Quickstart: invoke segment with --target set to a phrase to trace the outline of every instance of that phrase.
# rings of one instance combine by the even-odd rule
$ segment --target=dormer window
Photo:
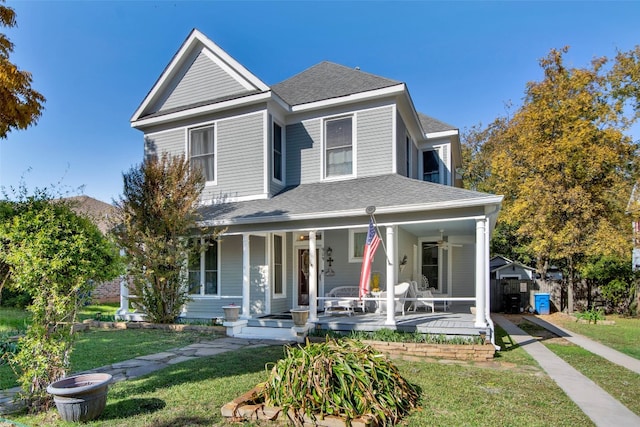
[[[215,139],[214,126],[209,126],[190,130],[189,155],[191,168],[197,168],[201,169],[207,181],[215,181]]]
[[[353,130],[352,117],[344,117],[325,121],[325,177],[329,178],[353,174]]]
[[[273,178],[278,181],[282,181],[283,169],[283,148],[282,127],[276,123],[273,123]]]
[[[429,150],[427,151],[423,151],[422,156],[423,156],[422,167],[423,168],[422,179],[424,181],[436,183],[441,183],[440,178],[440,170],[439,157],[437,151],[433,150]]]

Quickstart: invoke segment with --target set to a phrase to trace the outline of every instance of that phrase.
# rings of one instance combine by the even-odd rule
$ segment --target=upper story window
[[[407,134],[405,144],[406,170],[406,176],[411,178],[411,140],[409,136]]]
[[[207,181],[215,181],[215,137],[214,126],[192,129],[190,132],[189,154],[190,162],[192,168],[200,168]]]
[[[218,295],[218,241],[206,238],[196,238],[191,242],[199,248],[199,255],[192,257],[189,261],[189,269],[188,273],[189,287],[189,294],[194,295]]]
[[[274,122],[273,125],[273,177],[275,180],[282,181],[283,171],[283,134],[281,126]]]
[[[435,183],[440,183],[440,172],[439,157],[437,151],[433,150],[429,150],[422,153],[423,157],[422,166],[422,180]]]
[[[353,174],[353,130],[352,117],[344,117],[342,118],[326,120],[325,123],[325,177],[333,177]]]

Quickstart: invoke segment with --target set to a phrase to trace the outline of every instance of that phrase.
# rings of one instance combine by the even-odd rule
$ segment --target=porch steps
[[[251,326],[246,326],[242,328],[241,332],[234,336],[238,338],[249,339],[266,339],[278,341],[296,341],[296,336],[290,327],[273,327]]]

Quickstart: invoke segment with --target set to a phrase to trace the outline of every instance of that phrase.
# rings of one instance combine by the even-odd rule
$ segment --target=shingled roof
[[[69,202],[71,207],[76,213],[88,217],[99,228],[102,233],[105,233],[111,229],[114,225],[116,210],[114,206],[91,197],[85,195],[70,197],[63,199]]]
[[[440,132],[450,130],[456,130],[456,127],[448,124],[426,115],[422,113],[418,112],[418,117],[423,128],[427,133]]]
[[[328,99],[335,98],[397,85],[401,82],[381,77],[352,68],[330,62],[324,61],[290,78],[272,86],[271,89],[286,102],[292,106]]]
[[[431,205],[435,208],[441,208],[462,202],[468,205],[471,200],[481,200],[485,202],[494,195],[412,179],[395,174],[389,174],[348,180],[303,184],[286,188],[272,198],[239,202],[224,203],[202,207],[200,211],[204,222],[213,221],[229,224],[251,221],[277,221],[288,220],[297,216],[325,216],[329,213],[361,210],[370,205],[374,205],[378,208],[406,206],[406,207]]]

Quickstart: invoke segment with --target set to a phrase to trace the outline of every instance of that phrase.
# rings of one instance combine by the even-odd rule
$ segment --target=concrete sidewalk
[[[243,339],[228,337],[208,341],[204,341],[179,348],[168,350],[160,353],[143,356],[75,374],[88,373],[107,373],[113,375],[113,382],[117,382],[136,378],[167,367],[174,364],[202,357],[206,357],[244,348],[257,348],[272,345],[284,346],[285,342],[260,339]],[[15,401],[15,397],[20,393],[20,386],[5,390],[0,390],[0,415],[13,413],[24,407],[20,401]]]
[[[511,322],[502,316],[493,314],[492,319],[509,334],[511,338],[533,357],[546,372],[597,426],[636,427],[640,426],[640,417],[624,406],[591,380],[579,372],[535,339]],[[582,337],[583,343],[589,339]],[[609,354],[607,351],[602,354]]]
[[[541,326],[559,336],[589,351],[625,368],[640,374],[640,360],[627,355],[602,344],[592,340],[584,336],[565,329],[559,326],[550,323],[538,317],[532,316],[525,316],[525,319]]]

